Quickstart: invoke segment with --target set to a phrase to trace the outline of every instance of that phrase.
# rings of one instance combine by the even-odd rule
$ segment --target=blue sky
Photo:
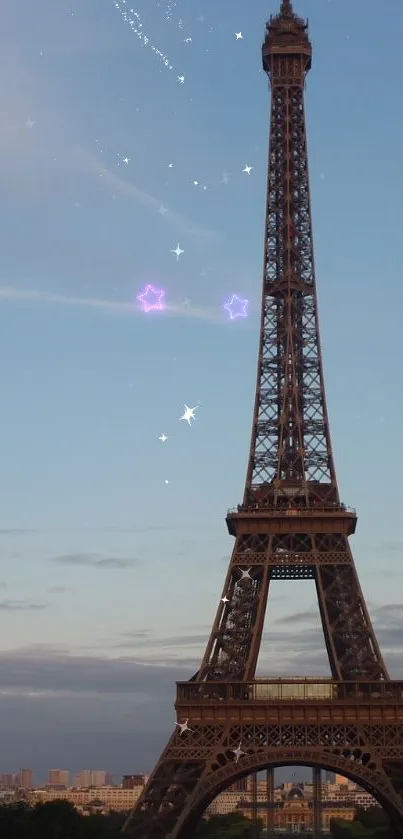
[[[135,7],[149,41],[144,46],[111,0],[56,4],[51,0],[4,0],[0,33],[0,107],[1,273],[0,282],[1,480],[0,580],[3,770],[34,764],[39,773],[51,765],[104,766],[114,772],[149,770],[172,727],[174,680],[190,676],[201,657],[222,587],[233,543],[225,528],[225,511],[241,499],[249,444],[256,362],[266,179],[269,95],[259,56],[266,20],[279,4],[262,0],[232,2],[137,0]],[[400,37],[403,10],[398,0],[390,0],[387,13],[363,0],[297,0],[294,8],[309,19],[315,56],[306,95],[316,266],[326,383],[337,471],[343,500],[359,510],[358,530],[352,542],[363,588],[392,674],[402,678],[400,641],[403,624],[401,555],[402,393],[401,352],[401,203],[403,124],[399,108],[403,78]],[[276,584],[270,599],[261,669],[270,674],[327,673],[313,584]],[[144,313],[136,309],[135,297],[148,282],[165,289],[169,311]],[[230,322],[222,306],[234,292],[249,300],[249,318]],[[193,427],[179,421],[185,405],[198,406]],[[166,69],[156,49],[169,56],[173,69]],[[184,252],[178,260],[171,252],[179,242]]]

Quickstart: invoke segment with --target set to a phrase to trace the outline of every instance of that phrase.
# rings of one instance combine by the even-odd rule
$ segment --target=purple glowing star
[[[153,310],[162,311],[165,307],[163,300],[165,293],[164,289],[157,289],[150,285],[146,285],[139,295],[137,295],[137,299],[141,304],[144,312],[149,312]]]
[[[224,309],[228,311],[230,321],[239,317],[247,317],[248,313],[248,309],[249,301],[246,299],[241,299],[238,295],[234,294],[228,302],[224,305]]]

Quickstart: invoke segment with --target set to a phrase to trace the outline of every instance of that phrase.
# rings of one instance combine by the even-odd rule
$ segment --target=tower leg
[[[253,833],[254,839],[258,839],[259,830],[258,827],[259,823],[258,802],[258,792],[257,775],[258,774],[254,773],[251,778],[252,784],[252,803],[253,807],[252,816],[253,826],[254,828]]]
[[[267,800],[266,823],[266,830],[269,838],[274,828],[274,811],[273,807],[274,803],[274,772],[273,768],[269,768],[266,772],[266,794]]]
[[[315,766],[313,769],[313,839],[322,839],[322,784],[321,769]]]

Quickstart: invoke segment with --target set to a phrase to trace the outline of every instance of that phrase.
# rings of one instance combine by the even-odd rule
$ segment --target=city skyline
[[[122,774],[117,781],[106,769],[83,769],[75,771],[67,769],[49,769],[46,774],[46,779],[37,780],[31,768],[23,768],[16,772],[0,771],[0,789],[4,790],[8,787],[22,788],[54,788],[63,787],[67,788],[80,787],[122,786],[127,789],[145,785],[149,777],[147,773]],[[307,767],[296,766],[288,768],[293,770],[291,780],[280,779],[284,766],[274,769],[274,785],[275,790],[286,789],[300,786],[307,790],[313,789],[312,776],[307,780],[303,777],[304,771]],[[370,794],[356,783],[340,774],[327,770],[322,770],[322,785],[328,790],[339,789],[343,794],[343,787],[361,790],[367,795]],[[244,791],[253,785],[253,775],[247,775],[228,787],[228,792]],[[267,791],[267,782],[264,778],[266,772],[262,771],[256,775],[259,787]]]
[[[34,783],[32,769],[21,769],[18,778],[9,773],[0,773],[0,798],[3,805],[10,805],[21,800],[30,807],[62,800],[69,801],[81,814],[95,812],[106,814],[112,811],[129,811],[138,800],[148,780],[148,775],[124,775],[119,784],[104,770],[83,770],[70,780],[69,770],[49,769],[47,782],[43,784]],[[241,811],[246,818],[253,819],[255,807],[264,819],[268,814],[267,804],[270,800],[278,827],[291,822],[306,826],[312,824],[315,807],[315,781],[313,776],[308,784],[300,777],[301,767],[295,767],[296,771],[291,782],[282,782],[275,776],[281,773],[281,769],[273,775],[273,785],[264,772],[246,776],[231,785],[212,800],[204,813],[205,818]],[[321,809],[324,826],[329,825],[331,819],[340,814],[349,821],[353,819],[357,808],[370,809],[379,805],[370,793],[339,774],[326,771],[321,774]]]
[[[248,776],[217,795],[204,812],[204,818],[209,819],[217,815],[241,814],[251,821],[256,810],[264,821],[272,810],[277,828],[293,825],[297,829],[313,826],[315,807],[315,785],[294,782],[277,785],[270,791],[270,808],[267,807],[268,801],[267,780]],[[16,802],[21,802],[29,808],[52,805],[56,802],[67,801],[82,815],[119,813],[126,813],[140,797],[146,781],[144,776],[125,776],[120,785],[110,785],[87,788],[71,786],[65,788],[46,786],[41,788],[37,786],[18,790],[2,787],[0,793],[2,803],[12,811]],[[370,810],[377,804],[372,796],[353,783],[345,784],[339,775],[332,782],[326,781],[322,783],[321,796],[322,823],[326,830],[332,818],[341,816],[349,821],[353,821],[357,808]]]
[[[89,0],[84,11],[76,1],[66,11],[45,0],[36,5],[7,1],[2,12],[0,107],[8,119],[0,145],[4,245],[0,289],[2,324],[3,441],[1,611],[3,626],[0,729],[5,763],[48,767],[62,754],[65,765],[94,764],[130,772],[135,762],[149,772],[174,725],[174,681],[190,677],[200,662],[221,592],[232,545],[223,516],[241,498],[250,431],[258,330],[269,105],[268,83],[260,71],[260,47],[266,19],[279,5],[257,0],[252,9],[219,9],[207,0],[196,11],[141,2],[138,13],[176,67],[165,71],[156,52],[140,42],[112,3]],[[343,501],[357,507],[360,521],[351,545],[377,636],[394,677],[402,676],[400,661],[403,606],[396,591],[400,581],[400,450],[396,445],[401,406],[399,336],[402,289],[398,273],[402,121],[390,115],[400,89],[398,26],[362,5],[295,0],[296,12],[309,17],[316,72],[309,76],[306,93],[319,304],[332,438]],[[276,584],[270,602],[261,669],[271,675],[327,675],[328,670],[313,586]],[[165,288],[168,311],[139,311],[133,302],[148,282]],[[249,302],[249,316],[230,319],[223,308],[234,294]],[[370,39],[383,56],[375,75],[366,47]],[[197,406],[194,423],[181,422],[184,406]],[[394,21],[403,21],[403,10],[393,1]]]

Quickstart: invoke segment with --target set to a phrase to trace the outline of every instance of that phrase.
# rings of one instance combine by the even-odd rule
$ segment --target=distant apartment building
[[[247,777],[243,777],[228,787],[228,792],[242,792],[247,790],[248,779]]]
[[[17,785],[17,775],[14,773],[0,773],[0,790],[10,790],[14,789]]]
[[[106,813],[110,811],[127,811],[133,808],[143,789],[142,785],[132,789],[124,789],[120,787],[104,786],[96,788],[69,788],[64,790],[58,789],[36,789],[31,791],[28,795],[29,802],[33,805],[40,802],[44,803],[57,800],[66,800],[70,802],[79,810],[86,810],[91,809],[91,805],[96,803],[97,810]]]
[[[98,787],[107,785],[111,780],[110,774],[104,770],[98,770],[84,769],[73,776],[73,786],[78,787]]]
[[[147,781],[148,776],[140,774],[135,775],[123,775],[122,780],[122,789],[133,789],[140,786],[144,787]]]
[[[78,787],[90,787],[92,778],[92,770],[87,769],[83,769],[76,773],[73,777],[73,786]]]
[[[55,769],[51,769],[48,774],[48,778],[47,785],[54,787],[68,787],[70,783],[70,774],[69,770]]]
[[[91,774],[91,785],[95,787],[101,787],[107,785],[108,777],[108,773],[103,770],[93,770]]]
[[[21,768],[17,774],[16,779],[16,786],[23,789],[28,789],[32,788],[33,784],[33,771],[28,768]]]

